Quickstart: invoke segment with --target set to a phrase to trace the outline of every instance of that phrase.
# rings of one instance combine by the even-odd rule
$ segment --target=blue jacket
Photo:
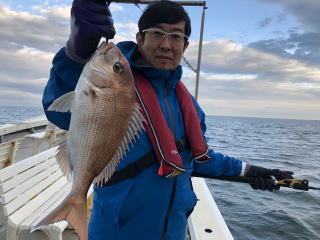
[[[190,148],[180,152],[186,172],[173,178],[159,177],[157,173],[159,166],[155,164],[141,172],[135,177],[107,187],[95,187],[94,204],[89,225],[89,240],[184,240],[186,231],[187,219],[196,204],[196,197],[192,189],[190,178],[192,172],[196,172],[211,175],[239,175],[242,168],[242,162],[237,159],[223,155],[210,149],[211,159],[204,163],[196,163],[192,158]],[[182,115],[174,89],[177,82],[181,80],[182,69],[179,65],[176,70],[164,71],[158,70],[149,66],[137,65],[133,59],[136,54],[136,44],[132,42],[122,42],[117,45],[128,60],[132,69],[142,71],[151,82],[154,88],[166,120],[176,139],[183,137],[185,132]],[[79,64],[67,58],[64,47],[56,55],[53,60],[53,64],[50,74],[50,78],[44,91],[43,104],[48,119],[61,128],[68,129],[70,118],[70,113],[48,112],[46,110],[55,99],[68,92],[74,90],[84,65]],[[117,167],[118,171],[153,150],[147,135],[143,132],[138,140],[129,150]],[[194,99],[203,132],[206,132],[205,115]]]

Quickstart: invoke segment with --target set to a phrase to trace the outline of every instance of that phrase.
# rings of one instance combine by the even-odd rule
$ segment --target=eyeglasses
[[[180,44],[184,43],[185,40],[188,40],[188,36],[182,33],[178,32],[174,32],[170,33],[160,30],[161,29],[149,28],[151,29],[146,29],[142,31],[142,33],[146,33],[144,32],[150,33],[151,38],[155,41],[160,41],[165,39],[165,37],[168,37],[169,41],[174,44]]]

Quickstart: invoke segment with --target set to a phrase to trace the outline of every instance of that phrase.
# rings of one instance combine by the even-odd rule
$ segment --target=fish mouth
[[[110,50],[114,49],[115,45],[115,44],[111,42],[110,43],[103,41],[97,49],[98,53],[98,55],[102,55],[106,56]],[[107,77],[107,74],[100,68],[98,62],[97,64],[94,58],[91,64],[91,71],[92,71],[103,77]]]
[[[115,63],[121,63],[121,58],[120,51],[113,42],[108,43],[104,41],[100,45],[97,49],[97,53],[96,54],[90,62],[89,71],[94,74],[90,80],[88,78],[88,82],[97,88],[102,89],[110,88],[110,84],[107,83],[104,79],[110,78],[115,70],[111,68],[114,67]]]
[[[116,46],[115,45],[115,44],[111,42],[109,43],[108,43],[104,41],[105,42],[102,42],[98,48],[98,50],[101,54],[105,54],[111,49]]]

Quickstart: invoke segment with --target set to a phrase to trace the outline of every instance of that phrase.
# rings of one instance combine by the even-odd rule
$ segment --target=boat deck
[[[41,231],[35,231],[34,233],[30,233],[30,232],[26,230],[21,233],[19,237],[19,240],[47,240],[48,238],[45,233],[44,233]],[[79,238],[76,232],[73,230],[66,229],[63,233],[63,240],[79,240]],[[1,225],[1,221],[0,224],[0,240],[6,240],[6,229],[5,225]],[[0,219],[2,219],[1,216],[0,214]]]
[[[32,149],[33,145],[32,141],[27,139],[23,139],[16,154],[15,163],[29,157],[32,155]],[[38,126],[34,128],[32,125],[32,130],[29,128],[19,130],[19,131],[15,132],[11,132],[4,137],[5,141],[10,141],[14,139],[22,138],[26,135],[35,132],[44,131],[45,127]],[[44,232],[40,231],[36,231],[31,233],[27,230],[22,231],[19,237],[19,240],[43,240],[48,238]],[[7,229],[5,217],[4,217],[1,205],[1,197],[0,200],[0,240],[6,240],[6,235]],[[63,233],[63,240],[79,240],[78,236],[74,230],[70,229],[66,229]],[[45,150],[49,147],[45,142],[40,145],[40,152]],[[62,140],[58,138],[56,142],[57,143]],[[38,119],[42,122],[42,117]]]
[[[202,179],[196,179],[193,179],[194,190],[200,200],[197,205],[193,213],[189,219],[189,230],[190,234],[186,240],[232,240],[233,238],[230,232],[205,183]],[[10,141],[14,139],[22,138],[22,140],[13,163],[17,162],[32,156],[33,143],[29,138],[23,138],[24,136],[28,134],[45,130],[45,125],[43,125],[42,118],[39,118],[39,125],[28,125],[29,121],[26,121],[27,124],[24,129],[19,129],[22,127],[17,127],[18,131],[11,131],[13,126],[9,125],[11,133],[6,133],[6,129],[0,126],[0,130],[2,131],[2,141]],[[37,231],[30,233],[27,229],[20,234],[19,239],[28,240],[44,240],[49,239],[43,231]],[[0,199],[0,240],[6,240],[6,231],[7,229],[6,222],[1,205],[1,197]],[[77,233],[72,229],[67,228],[63,233],[63,240],[79,240]],[[40,144],[40,152],[45,150],[48,148],[47,141]],[[63,140],[58,136],[54,145],[55,145]],[[208,233],[207,229],[212,229],[212,233]]]

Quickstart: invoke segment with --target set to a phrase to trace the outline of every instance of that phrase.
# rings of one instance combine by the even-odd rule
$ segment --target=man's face
[[[163,70],[173,70],[178,66],[180,62],[184,52],[188,45],[188,41],[184,37],[182,41],[177,41],[174,39],[174,35],[163,37],[165,38],[160,38],[156,36],[157,32],[153,32],[151,31],[145,31],[143,39],[141,34],[137,32],[137,38],[138,50],[145,61],[152,66],[158,69]],[[185,24],[185,20],[177,23],[173,24],[162,23],[150,29],[160,30],[169,33],[177,33],[184,34]]]

